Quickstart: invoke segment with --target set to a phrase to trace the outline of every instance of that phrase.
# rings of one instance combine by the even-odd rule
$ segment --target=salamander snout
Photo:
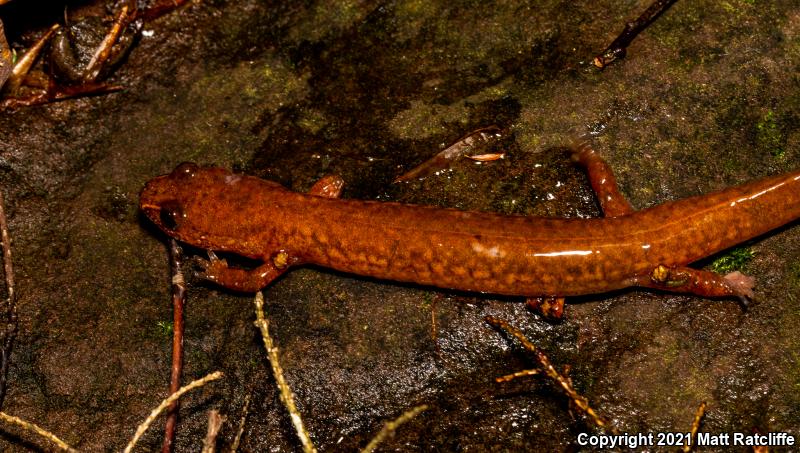
[[[184,162],[176,167],[171,173],[157,177],[147,182],[140,195],[140,208],[152,222],[168,232],[175,232],[179,229],[186,218],[186,209],[182,201],[197,190],[192,183],[201,172],[201,168],[194,163]]]

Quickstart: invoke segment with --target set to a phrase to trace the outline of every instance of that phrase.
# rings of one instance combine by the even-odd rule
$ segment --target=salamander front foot
[[[192,261],[193,266],[197,269],[194,273],[194,277],[218,283],[217,278],[227,270],[229,269],[226,259],[220,259],[212,250],[207,250],[208,259],[204,259],[200,257],[194,257]]]

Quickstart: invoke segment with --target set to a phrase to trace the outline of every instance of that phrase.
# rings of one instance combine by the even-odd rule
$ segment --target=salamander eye
[[[198,165],[191,162],[183,162],[176,167],[172,172],[172,176],[178,178],[194,177],[199,169]]]
[[[179,228],[180,224],[184,217],[183,210],[178,202],[174,200],[170,200],[163,203],[160,208],[159,218],[164,228],[175,231]]]

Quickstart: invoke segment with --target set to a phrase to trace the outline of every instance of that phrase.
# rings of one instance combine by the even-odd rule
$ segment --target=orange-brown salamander
[[[630,286],[651,287],[712,297],[723,296],[752,297],[753,280],[737,272],[723,276],[712,272],[688,268],[688,264],[800,218],[800,171],[767,178],[710,194],[667,203],[635,212],[620,193],[610,168],[587,145],[576,150],[572,159],[585,167],[606,217],[591,219],[546,218],[467,211],[395,203],[338,199],[342,181],[324,177],[308,194],[292,192],[279,184],[214,168],[202,168],[190,163],[181,164],[171,173],[148,181],[141,194],[140,208],[162,230],[181,241],[207,250],[230,252],[263,262],[253,270],[231,267],[210,252],[210,261],[203,260],[205,278],[233,290],[252,292],[261,289],[292,266],[308,263],[366,276],[461,290],[533,297],[558,297],[602,292]]]

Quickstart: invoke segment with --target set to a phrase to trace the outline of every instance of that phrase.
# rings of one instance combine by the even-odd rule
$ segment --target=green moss
[[[318,110],[308,109],[304,109],[301,113],[301,115],[297,122],[300,127],[312,134],[316,134],[328,124],[328,120],[322,112]]]
[[[308,91],[307,81],[309,74],[296,73],[289,63],[277,58],[258,63],[242,63],[225,72],[212,73],[196,81],[186,96],[187,101],[195,115],[191,117],[185,112],[186,120],[170,119],[181,124],[180,132],[175,139],[180,141],[182,149],[194,148],[197,158],[189,156],[193,161],[206,162],[210,155],[213,162],[226,166],[231,162],[243,159],[242,155],[250,156],[248,151],[258,147],[263,137],[249,133],[257,125],[262,112],[275,112],[287,105],[292,105],[305,97]],[[220,156],[226,156],[224,161]]]
[[[167,337],[171,337],[173,333],[173,323],[168,321],[158,321],[156,324],[157,331],[160,336]]]
[[[745,264],[755,256],[755,252],[748,247],[736,247],[726,254],[716,259],[711,265],[711,270],[721,274],[726,274],[743,268]]]
[[[469,108],[463,103],[457,103],[446,106],[415,100],[410,102],[409,108],[398,113],[389,123],[389,127],[396,137],[404,139],[420,139],[442,134],[448,131],[448,125],[456,123],[465,123],[469,117]]]
[[[769,151],[772,156],[780,159],[784,157],[785,153],[784,145],[785,139],[782,129],[773,111],[769,110],[759,121],[756,125],[756,139],[759,146]]]
[[[800,392],[800,365],[796,365],[800,363],[800,353],[792,352],[793,359],[792,361],[795,365],[792,371],[793,381],[793,385],[796,392]]]
[[[722,162],[722,166],[725,173],[729,174],[733,174],[741,171],[743,166],[743,161],[737,157],[739,156],[732,156],[725,158]]]
[[[306,9],[298,5],[297,11],[304,10],[300,15],[296,16],[299,20],[294,23],[287,31],[287,37],[290,42],[298,43],[303,41],[314,42],[339,38],[341,33],[345,33],[363,22],[373,9],[369,2],[344,0],[346,1],[308,2],[313,5]]]
[[[790,280],[790,284],[793,288],[800,289],[800,262],[794,262],[789,268],[788,275]]]

